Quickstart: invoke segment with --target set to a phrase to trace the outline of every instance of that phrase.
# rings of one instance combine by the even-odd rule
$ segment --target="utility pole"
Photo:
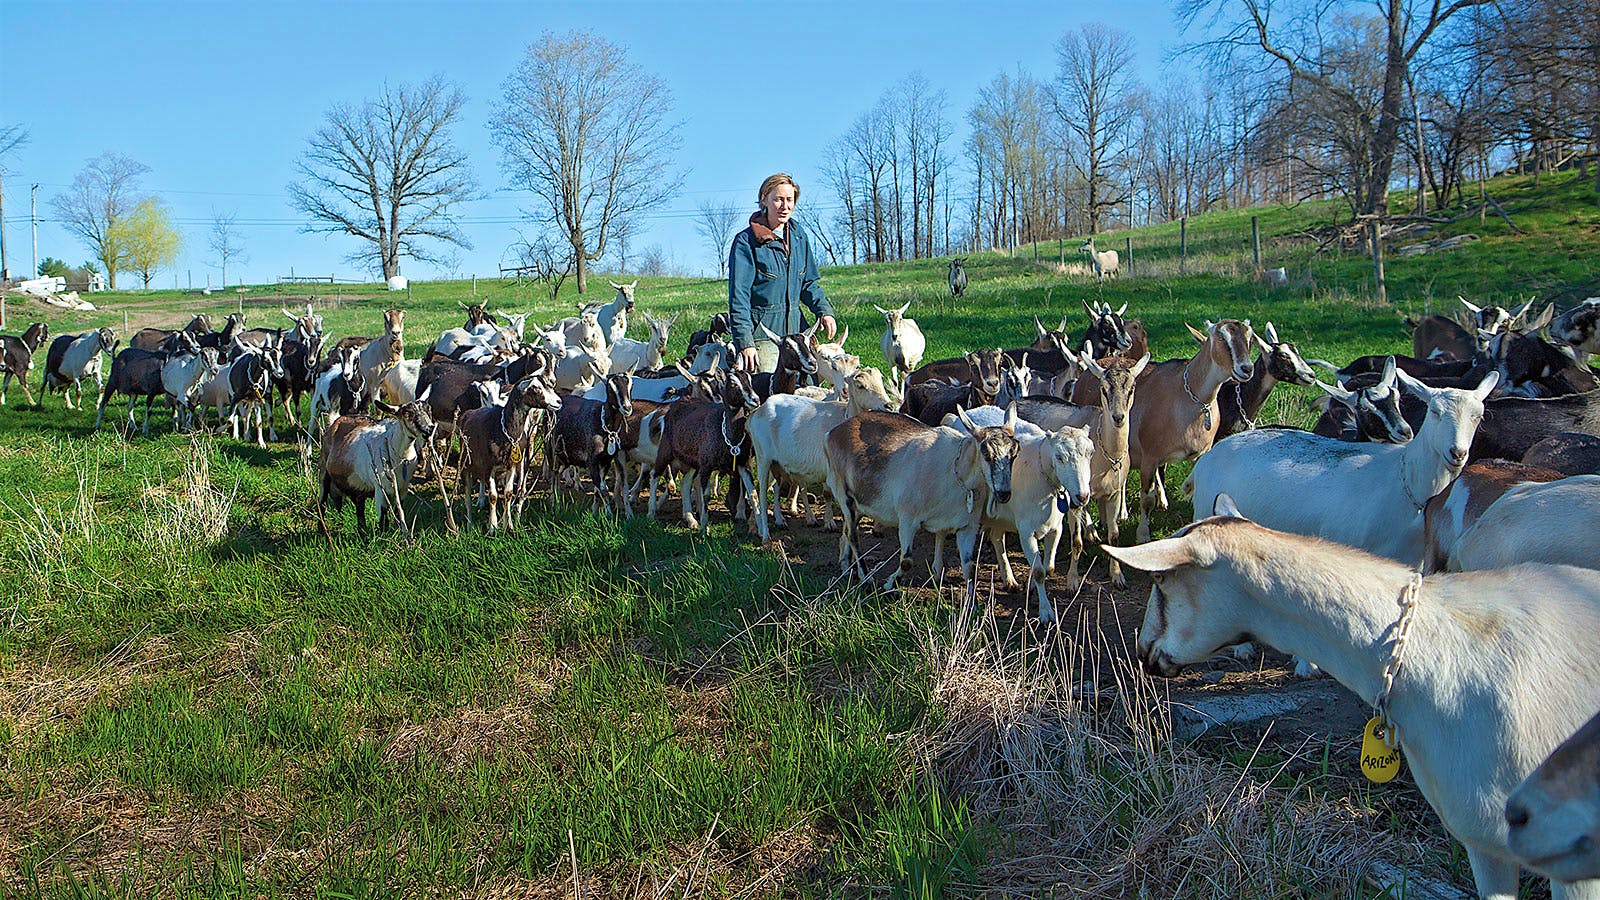
[[[4,193],[2,184],[0,184],[0,280],[9,280],[10,274],[6,254],[4,224],[3,199]]]
[[[31,186],[30,196],[31,208],[30,215],[32,230],[32,268],[30,277],[38,277],[37,230],[37,210],[36,197],[39,184],[35,183]]]

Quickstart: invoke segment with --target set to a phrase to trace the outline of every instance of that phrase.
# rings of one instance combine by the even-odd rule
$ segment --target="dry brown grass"
[[[209,436],[195,435],[190,439],[190,445],[181,455],[183,469],[174,485],[146,488],[142,497],[143,510],[141,536],[149,545],[191,548],[211,546],[225,537],[238,489],[237,483],[231,491],[223,491],[213,484],[210,467],[215,442]]]
[[[979,873],[986,894],[1031,895],[1054,890],[1081,896],[1290,896],[1351,890],[1380,846],[1370,839],[1374,813],[1342,797],[1326,797],[1283,776],[1294,756],[1264,772],[1206,758],[1196,748],[1173,744],[1162,689],[1121,657],[1091,653],[1097,633],[1083,616],[1074,629],[1051,633],[1043,644],[999,634],[993,617],[968,610],[955,618],[947,634],[928,632],[922,639],[924,664],[932,685],[933,713],[908,739],[917,759],[955,793],[968,798],[975,820],[992,827],[998,843]],[[1084,660],[1099,660],[1112,659],[1110,672],[1087,671]]]

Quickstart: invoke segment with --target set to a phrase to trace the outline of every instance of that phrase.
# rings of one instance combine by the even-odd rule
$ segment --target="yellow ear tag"
[[[1390,748],[1384,741],[1385,726],[1382,717],[1374,716],[1364,726],[1360,765],[1363,775],[1375,783],[1386,783],[1392,780],[1399,771],[1401,762],[1401,753],[1398,747]]]

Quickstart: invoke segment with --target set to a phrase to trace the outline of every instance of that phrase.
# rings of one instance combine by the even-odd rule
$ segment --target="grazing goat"
[[[950,261],[947,276],[947,281],[952,297],[957,298],[962,297],[968,285],[968,277],[964,267],[967,258],[955,258]]]
[[[531,450],[531,434],[538,410],[558,411],[564,406],[558,395],[538,376],[530,376],[514,384],[502,405],[488,405],[463,413],[456,429],[462,438],[463,451],[459,474],[460,492],[466,497],[476,489],[481,501],[486,490],[489,504],[489,532],[499,529],[498,507],[504,506],[508,528],[515,530],[515,520],[512,514],[512,499],[518,476]]]
[[[757,531],[763,543],[769,540],[768,509],[772,515],[772,524],[785,528],[781,499],[769,505],[769,490],[776,475],[783,474],[802,488],[826,485],[828,472],[826,438],[829,431],[849,417],[868,410],[888,411],[892,408],[881,374],[874,368],[863,368],[848,377],[847,401],[841,402],[820,401],[793,395],[775,394],[751,414],[747,426],[755,455],[755,509]],[[832,528],[832,508],[826,508],[824,518],[825,527]]]
[[[1508,797],[1505,809],[1508,847],[1522,865],[1563,883],[1600,878],[1600,713],[1558,746]]]
[[[585,467],[597,498],[609,509],[608,490],[613,494],[622,514],[631,515],[631,504],[625,503],[628,478],[624,469],[623,436],[628,418],[632,415],[631,378],[624,374],[612,374],[603,379],[606,395],[604,400],[568,399],[557,413],[547,447],[553,468],[559,473],[567,467]],[[606,475],[614,476],[608,489]]]
[[[926,341],[915,320],[904,316],[910,305],[909,301],[897,310],[889,310],[873,305],[886,319],[886,328],[880,340],[880,349],[889,366],[891,380],[897,385],[903,382],[908,375],[920,365],[926,346]]]
[[[1230,494],[1240,508],[1266,526],[1300,534],[1316,535],[1414,566],[1423,558],[1423,511],[1427,501],[1453,480],[1467,463],[1468,450],[1483,413],[1483,402],[1499,378],[1491,372],[1474,391],[1429,388],[1398,372],[1403,387],[1428,401],[1428,416],[1413,440],[1403,445],[1349,443],[1294,430],[1262,429],[1233,436],[1219,443],[1197,463],[1191,477],[1195,511],[1209,510],[1220,493]]]
[[[732,513],[739,504],[740,488],[747,494],[752,487],[749,471],[751,448],[747,428],[749,415],[760,405],[748,374],[742,370],[728,370],[720,376],[720,401],[686,400],[671,404],[664,417],[662,438],[653,471],[658,477],[669,470],[683,475],[680,493],[687,527],[705,532],[709,529],[706,496],[712,474],[718,473],[730,475],[728,507]]]
[[[97,431],[101,426],[106,406],[114,394],[123,393],[129,397],[126,433],[132,432],[136,397],[145,397],[145,412],[141,433],[148,434],[150,407],[155,397],[166,395],[161,376],[162,367],[168,355],[163,352],[130,348],[124,349],[114,357],[110,371],[100,397],[95,425]]]
[[[1548,331],[1552,340],[1565,345],[1574,351],[1575,361],[1585,365],[1589,354],[1600,354],[1600,297],[1591,297],[1551,320]]]
[[[49,328],[44,322],[35,322],[20,336],[0,335],[0,386],[0,405],[4,405],[12,378],[16,377],[24,391],[28,404],[33,406],[34,402],[27,380],[27,374],[33,367],[32,356],[43,342],[48,339]]]
[[[1494,501],[1460,537],[1449,553],[1448,568],[1452,571],[1502,569],[1522,563],[1536,563],[1600,569],[1600,551],[1595,538],[1600,535],[1600,475],[1578,475],[1545,482],[1515,485]]]
[[[1286,267],[1277,267],[1264,269],[1261,274],[1261,281],[1266,284],[1272,286],[1286,286],[1289,282]]]
[[[115,356],[116,340],[111,328],[101,328],[78,335],[63,335],[56,338],[48,350],[41,388],[42,395],[58,388],[62,390],[66,408],[73,409],[72,389],[78,390],[78,408],[82,407],[83,381],[92,375],[96,379],[97,393],[104,388],[104,380],[102,372],[101,355]]]
[[[655,319],[647,313],[643,316],[651,332],[650,341],[641,341],[620,337],[611,344],[610,357],[612,367],[619,371],[642,371],[659,369],[663,364],[663,354],[670,337],[670,329],[677,319],[676,315],[663,319]]]
[[[1600,436],[1573,432],[1562,432],[1542,440],[1531,448],[1523,458],[1524,463],[1557,471],[1566,476],[1585,474],[1600,474]]]
[[[1225,320],[1218,323],[1207,322],[1205,334],[1186,326],[1202,348],[1193,358],[1168,360],[1148,367],[1140,377],[1139,400],[1131,409],[1129,450],[1131,463],[1140,472],[1141,488],[1140,517],[1136,534],[1139,541],[1149,541],[1149,513],[1156,507],[1167,508],[1165,489],[1159,477],[1162,466],[1170,462],[1195,459],[1210,450],[1221,419],[1216,397],[1226,382],[1248,382],[1255,372],[1250,352],[1255,337],[1249,321]]]
[[[1038,620],[1047,625],[1057,618],[1046,591],[1046,573],[1052,568],[1067,516],[1076,517],[1088,502],[1091,459],[1095,451],[1087,429],[1067,426],[1049,433],[1030,423],[1017,421],[1014,410],[1009,416],[1017,444],[1011,475],[1011,495],[1006,503],[991,504],[981,523],[994,551],[1006,590],[1016,591],[1021,587],[1015,579],[1005,548],[1006,533],[1016,534],[1030,569],[1029,578],[1038,602]],[[1008,413],[991,405],[970,411],[965,419],[985,427],[999,427],[1007,423]],[[964,430],[964,420],[953,416],[947,424]]]
[[[1298,353],[1293,343],[1280,340],[1273,324],[1269,321],[1264,328],[1265,341],[1260,333],[1254,337],[1262,352],[1254,364],[1254,374],[1245,382],[1235,382],[1231,391],[1222,391],[1218,398],[1220,420],[1216,440],[1256,427],[1256,420],[1273,387],[1280,382],[1308,386],[1315,382],[1315,374]]]
[[[899,540],[899,564],[884,585],[889,591],[910,571],[912,542],[919,531],[930,531],[939,547],[941,536],[954,532],[968,604],[976,600],[976,547],[984,514],[1011,500],[1012,467],[1019,447],[1015,438],[1016,410],[1009,409],[1005,426],[984,429],[969,420],[963,408],[955,411],[968,430],[928,426],[896,413],[868,411],[847,419],[829,432],[827,439],[828,487],[843,516],[838,559],[842,570],[866,581],[861,552],[855,541],[860,516],[872,516],[878,529],[896,527]]]
[[[318,505],[319,517],[331,500],[336,511],[347,497],[354,501],[358,530],[366,531],[365,506],[367,499],[376,499],[379,528],[383,525],[391,503],[397,504],[407,489],[418,460],[416,444],[430,445],[436,436],[436,425],[429,412],[426,389],[416,400],[397,408],[375,400],[376,408],[393,418],[378,420],[358,415],[342,417],[324,429],[320,444],[321,487]]]
[[[1424,511],[1424,548],[1420,569],[1424,574],[1445,571],[1452,551],[1460,537],[1478,521],[1489,506],[1516,485],[1529,482],[1550,482],[1562,477],[1559,472],[1502,460],[1484,460],[1470,464],[1439,493],[1427,501]]]
[[[1557,566],[1521,566],[1505,571],[1419,578],[1409,567],[1317,538],[1281,533],[1240,518],[1231,504],[1218,502],[1220,516],[1189,525],[1171,538],[1139,546],[1104,548],[1127,565],[1157,574],[1138,639],[1138,654],[1148,672],[1168,678],[1248,635],[1319,665],[1364,702],[1377,703],[1389,660],[1403,648],[1405,663],[1387,698],[1387,713],[1415,782],[1448,831],[1464,845],[1480,897],[1509,900],[1518,896],[1518,864],[1507,848],[1506,797],[1549,751],[1595,713],[1600,695],[1600,659],[1593,651],[1592,635],[1600,628],[1600,573]],[[1404,648],[1394,647],[1397,623],[1408,597],[1413,611]],[[1597,897],[1596,886],[1557,888],[1555,897]]]
[[[1094,245],[1094,239],[1092,235],[1087,237],[1079,249],[1089,256],[1092,268],[1098,279],[1112,278],[1119,274],[1120,264],[1120,259],[1116,250],[1098,251]]]

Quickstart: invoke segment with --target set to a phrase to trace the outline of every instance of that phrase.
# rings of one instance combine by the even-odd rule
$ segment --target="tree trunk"
[[[1384,270],[1384,260],[1381,239],[1381,220],[1375,217],[1369,223],[1376,297],[1379,302],[1387,302],[1386,285]]]

